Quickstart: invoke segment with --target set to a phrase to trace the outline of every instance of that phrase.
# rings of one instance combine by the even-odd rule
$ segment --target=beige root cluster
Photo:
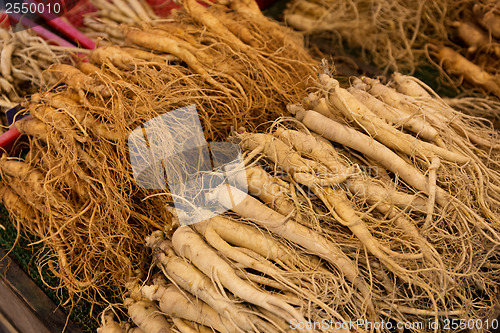
[[[95,40],[100,45],[123,45],[125,42],[124,35],[120,28],[120,24],[131,24],[145,22],[149,22],[158,18],[146,1],[140,0],[115,0],[111,1],[101,0],[92,0],[88,3],[98,10],[83,15],[83,25],[80,30],[87,36]]]
[[[348,323],[360,320],[373,325],[358,326],[353,330],[390,332],[389,325],[377,328],[373,323],[416,323],[408,330],[418,332],[425,331],[429,322],[451,320],[473,321],[478,318],[495,318],[498,306],[500,219],[498,190],[500,183],[498,134],[476,119],[455,110],[421,82],[412,77],[397,75],[388,87],[371,78],[353,79],[353,85],[344,90],[330,75],[322,74],[302,103],[288,106],[295,118],[281,117],[263,132],[242,131],[234,136],[243,150],[246,169],[236,175],[234,183],[248,185],[248,195],[232,185],[217,187],[209,197],[231,211],[189,226],[179,226],[172,232],[154,231],[145,241],[153,251],[153,262],[157,269],[128,285],[130,289],[125,303],[130,319],[112,323],[113,327],[137,326],[136,330],[186,332],[286,332],[292,327],[304,332],[348,332]],[[319,325],[324,320],[332,325]]]
[[[50,83],[50,77],[42,75],[42,72],[52,64],[56,63],[71,62],[71,55],[68,49],[48,44],[45,40],[37,36],[29,30],[24,30],[15,32],[11,29],[0,28],[0,109],[4,112],[20,103],[26,96],[35,92],[45,84]]]
[[[438,82],[458,88],[489,93],[500,97],[499,61],[500,57],[500,8],[497,1],[479,1],[449,0],[443,1],[391,1],[387,0],[367,1],[363,0],[345,1],[315,0],[295,0],[290,3],[285,13],[285,20],[291,26],[311,36],[328,36],[330,41],[338,48],[346,47],[352,51],[356,51],[362,59],[375,65],[386,73],[397,71],[412,75],[415,70],[434,66],[440,69]]]

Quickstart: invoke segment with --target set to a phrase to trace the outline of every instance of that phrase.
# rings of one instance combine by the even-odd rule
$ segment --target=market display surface
[[[461,86],[465,95],[444,98],[422,80],[397,72],[381,77],[343,76],[332,61],[315,57],[317,53],[305,46],[303,35],[263,15],[256,2],[248,0],[210,2],[182,1],[165,17],[147,2],[93,1],[77,27],[97,44],[94,50],[53,46],[26,30],[14,33],[2,29],[2,94],[4,111],[20,103],[24,113],[11,127],[23,134],[0,158],[0,199],[13,221],[2,236],[4,246],[20,241],[26,247],[39,246],[31,260],[41,273],[41,283],[61,298],[68,311],[84,303],[92,323],[86,323],[85,331],[118,332],[395,332],[487,331],[499,327],[500,161],[500,136],[492,123],[500,112],[496,87],[497,73],[484,64],[497,61],[494,22],[500,9],[491,4],[463,5],[447,26],[461,30],[471,20],[490,37],[488,47],[461,37],[476,56],[469,58],[490,77],[470,90],[472,71],[459,73],[470,82]],[[360,21],[368,5],[354,1],[343,5],[295,0],[288,4],[285,21],[312,34],[322,29],[370,52],[367,59],[382,70],[412,73],[433,35],[426,31],[433,22],[441,22],[431,4],[414,4],[420,14],[408,23],[420,25],[410,46],[397,50],[398,33],[386,35],[395,51],[370,48],[379,42],[367,32],[362,40],[355,39],[356,21],[350,32],[340,9],[356,12]],[[450,45],[442,46],[437,55],[443,68],[453,73]],[[195,122],[184,118],[161,118],[179,110],[195,111]],[[380,11],[391,19],[389,3],[379,2]],[[33,82],[32,90],[24,89],[21,80]],[[139,136],[146,149],[137,151]],[[193,211],[207,218],[193,219]],[[197,193],[196,181],[205,187]],[[138,173],[136,161],[144,161]],[[220,146],[238,150],[225,152]]]

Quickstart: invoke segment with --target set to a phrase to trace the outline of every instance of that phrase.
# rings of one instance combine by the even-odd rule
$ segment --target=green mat
[[[37,254],[45,254],[40,245],[30,246],[29,244],[37,240],[25,234],[21,234],[17,245],[13,248],[17,233],[15,227],[8,217],[8,213],[4,207],[0,205],[0,247],[6,251],[12,250],[10,256],[35,282],[49,297],[55,304],[60,304],[68,299],[68,294],[64,289],[57,291],[50,288],[42,282],[42,279],[51,286],[58,286],[59,280],[48,270],[44,270],[41,276],[36,265]],[[70,313],[70,319],[85,332],[95,332],[98,326],[97,315],[104,309],[94,306],[93,311],[93,318],[90,314],[91,310],[91,305],[86,302],[80,301],[71,308],[70,306],[62,307],[66,313]]]

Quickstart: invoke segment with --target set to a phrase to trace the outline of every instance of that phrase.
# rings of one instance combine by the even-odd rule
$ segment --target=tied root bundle
[[[87,5],[89,12],[83,15],[81,22],[77,22],[80,30],[87,36],[98,43],[100,46],[105,45],[123,45],[125,42],[123,31],[119,28],[121,24],[131,24],[145,22],[149,22],[158,18],[148,3],[143,0],[115,0],[111,1],[103,0],[90,0]]]
[[[53,288],[67,287],[72,298],[77,296],[100,302],[106,298],[105,291],[111,289],[117,294],[136,268],[142,270],[147,254],[143,242],[146,235],[171,223],[170,214],[165,210],[166,196],[144,198],[156,192],[140,189],[133,180],[127,148],[127,136],[131,131],[150,119],[169,111],[192,104],[196,105],[207,140],[220,140],[226,137],[232,125],[252,127],[283,114],[285,103],[305,88],[304,80],[312,74],[311,66],[313,62],[301,44],[301,39],[288,30],[264,17],[254,4],[234,0],[229,8],[218,3],[207,9],[194,1],[188,0],[167,20],[122,27],[128,42],[126,46],[108,46],[96,49],[90,54],[88,63],[81,63],[78,68],[67,65],[55,65],[49,70],[65,85],[52,91],[35,94],[25,105],[32,117],[16,122],[16,127],[29,137],[29,153],[24,161],[3,157],[0,164],[2,176],[1,198],[20,228],[38,237],[40,243],[51,250],[51,255],[39,259],[41,269],[49,268],[62,282]]]
[[[52,64],[57,63],[68,63],[72,61],[70,49],[51,45],[41,38],[35,35],[30,30],[23,30],[15,32],[4,28],[0,28],[0,109],[4,112],[20,103],[25,97],[35,92],[44,86],[50,84],[51,78],[49,74],[42,75],[42,72]]]
[[[240,131],[235,137],[243,151],[246,168],[235,175],[235,184],[248,183],[248,195],[232,185],[221,185],[208,196],[231,211],[188,226],[179,226],[169,232],[156,231],[146,238],[146,243],[153,251],[153,262],[157,269],[130,282],[124,303],[129,318],[121,321],[106,312],[101,330],[134,326],[135,330],[185,332],[285,332],[294,329],[303,332],[348,332],[348,322],[382,323],[386,321],[424,323],[412,331],[426,331],[426,322],[447,319],[492,318],[498,305],[499,261],[497,250],[500,243],[498,192],[499,180],[498,165],[500,157],[497,132],[473,118],[456,111],[415,78],[398,75],[389,87],[369,78],[354,79],[351,87],[344,89],[330,75],[322,74],[302,103],[288,106],[295,118],[280,118],[263,133]],[[369,332],[391,332],[389,325],[379,327],[366,325],[357,329]],[[318,325],[324,320],[332,325]]]

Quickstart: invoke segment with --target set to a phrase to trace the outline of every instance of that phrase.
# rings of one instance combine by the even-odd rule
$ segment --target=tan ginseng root
[[[307,63],[315,64],[301,45],[303,42],[300,36],[290,30],[286,30],[262,15],[256,4],[251,4],[252,9],[259,13],[253,15],[251,11],[239,11],[240,8],[249,8],[248,4],[241,0],[237,0],[228,4],[237,11],[233,13],[228,7],[216,5],[212,8],[204,8],[192,1],[188,1],[181,3],[187,10],[188,17],[181,11],[174,13],[175,19],[181,22],[192,20],[194,24],[204,26],[207,31],[200,38],[206,38],[210,36],[216,40],[220,40],[224,45],[212,44],[211,48],[207,48],[207,42],[192,46],[197,50],[195,55],[201,65],[208,68],[207,72],[215,78],[226,80],[232,76],[236,68],[222,65],[214,67],[215,57],[210,57],[214,52],[220,54],[237,54],[240,60],[239,65],[244,65],[245,71],[249,68],[254,69],[258,68],[262,79],[269,83],[277,92],[290,89],[295,90],[289,83],[290,78],[297,76],[298,72],[303,72],[303,76],[297,78],[296,82],[303,81],[309,75],[314,75],[311,67],[303,66]],[[250,29],[258,46],[254,48],[244,43],[233,31]],[[241,76],[234,76],[240,85],[246,75]],[[231,32],[225,25],[228,20],[233,28]],[[204,52],[208,53],[205,61],[202,57]],[[226,11],[226,15],[216,15],[222,11]],[[292,62],[284,60],[288,58],[297,59]],[[237,24],[242,29],[234,29]]]
[[[130,42],[148,49],[154,50],[174,55],[183,61],[196,73],[200,75],[207,82],[219,89],[225,92],[229,92],[226,87],[225,87],[218,82],[214,80],[197,59],[194,54],[190,52],[190,51],[180,47],[174,39],[148,32],[133,28],[125,28],[125,36]]]
[[[80,143],[77,142],[74,137],[68,137],[64,132],[62,133],[56,130],[39,119],[33,118],[25,118],[15,123],[16,128],[22,133],[38,139],[48,146],[48,148],[55,150],[61,153],[69,149],[75,149],[80,156],[69,155],[64,158],[69,165],[75,165],[74,170],[77,175],[84,181],[89,181],[89,176],[81,166],[76,166],[80,157],[84,164],[88,163],[90,167],[94,167],[96,163],[84,150]]]
[[[63,64],[57,64],[50,67],[49,71],[55,74],[59,80],[65,83],[70,87],[78,91],[81,97],[83,97],[86,91],[102,95],[108,98],[111,94],[107,88],[101,83],[95,80],[91,77],[83,73],[75,67],[69,65]]]
[[[78,144],[72,136],[63,136],[57,133],[53,133],[49,126],[37,119],[27,119],[25,118],[15,123],[20,132],[38,138],[41,142],[36,142],[37,146],[32,148],[31,152],[37,152],[38,159],[32,158],[31,163],[38,164],[39,168],[47,173],[44,182],[56,188],[61,180],[64,184],[63,188],[75,191],[81,200],[86,200],[90,199],[90,193],[91,189],[96,189],[91,176],[85,170],[85,166],[79,165],[77,156],[68,155],[61,159],[61,153],[65,151],[66,146],[70,143],[77,146]],[[57,197],[57,193],[45,192],[45,196],[54,195]],[[84,153],[85,161],[91,161],[88,155]],[[83,152],[82,148],[78,148],[79,152]],[[51,145],[57,153],[52,150]],[[62,144],[63,140],[66,144]],[[41,147],[37,145],[41,143]]]
[[[89,61],[94,64],[101,66],[109,62],[113,65],[120,69],[127,70],[133,70],[140,66],[144,67],[157,65],[158,66],[165,65],[169,63],[180,62],[180,59],[174,56],[163,55],[161,56],[140,49],[120,47],[112,45],[110,46],[104,46],[96,49],[89,55]]]
[[[23,198],[17,194],[6,184],[2,184],[0,187],[0,202],[8,211],[10,215],[15,219],[16,223],[16,229],[20,230],[21,224],[25,221],[29,221],[37,223],[40,221],[39,212],[34,208],[23,200]],[[14,245],[16,245],[20,237],[20,233],[17,233],[16,238],[14,241]]]
[[[31,99],[39,103],[29,105],[30,114],[43,121],[48,124],[57,122],[59,131],[66,135],[69,139],[73,138],[82,143],[89,142],[91,133],[98,137],[114,141],[124,140],[125,136],[124,134],[100,122],[93,116],[85,111],[84,106],[79,104],[71,98],[56,94],[47,93],[42,97],[38,94],[34,94]]]
[[[183,0],[182,2],[188,13],[197,21],[219,36],[223,39],[227,41],[228,44],[237,50],[245,51],[250,47],[233,34],[221,21],[225,16],[221,16],[218,18],[214,16],[203,6],[199,3],[194,0]]]
[[[96,49],[90,53],[89,59],[90,63],[99,64],[99,65],[105,63],[107,59],[114,65],[121,69],[130,70],[134,69],[137,65],[144,62],[140,60],[129,54],[120,47],[116,46],[104,46]]]
[[[171,247],[171,242],[164,239],[161,231],[156,231],[146,238],[147,245],[153,249],[154,253],[155,261],[166,277],[170,280],[177,286],[185,290],[209,305],[219,314],[225,318],[231,324],[226,330],[235,329],[246,331],[256,331],[261,330],[270,331],[273,329],[271,325],[252,314],[249,309],[230,300],[218,291],[211,279],[191,264],[178,256],[174,253]],[[159,286],[155,285],[142,287],[141,291],[147,298],[154,299],[153,295],[155,294]]]
[[[54,68],[65,85],[59,86],[51,93],[40,92],[38,99],[26,102],[26,106],[32,105],[40,118],[18,122],[15,126],[27,134],[32,154],[29,164],[43,171],[55,192],[64,193],[71,205],[61,213],[61,219],[39,212],[41,221],[51,221],[50,231],[35,232],[55,254],[61,252],[64,258],[52,257],[51,261],[55,269],[61,259],[68,263],[58,272],[64,284],[75,286],[74,279],[84,287],[71,290],[74,301],[80,296],[99,302],[103,301],[102,296],[120,292],[131,271],[144,263],[147,255],[143,242],[144,237],[165,224],[171,227],[171,217],[163,208],[167,199],[163,197],[148,197],[152,192],[140,188],[134,179],[129,157],[127,135],[142,124],[162,114],[195,103],[207,140],[218,140],[226,137],[231,127],[247,126],[251,129],[283,112],[283,105],[305,87],[304,80],[314,72],[311,67],[314,63],[298,37],[277,23],[272,23],[262,15],[244,16],[225,6],[226,16],[255,35],[259,49],[248,46],[247,53],[237,52],[223,39],[184,9],[176,10],[174,21],[185,28],[174,43],[178,47],[179,38],[192,45],[190,49],[200,50],[193,55],[198,64],[220,85],[220,89],[208,83],[181,57],[172,62],[173,54],[154,50],[164,35],[159,36],[157,22],[138,25],[135,29],[147,33],[153,48],[142,48],[130,41],[126,49],[127,53],[143,62],[134,69],[119,68],[106,60],[101,66],[87,67],[87,72],[62,65]],[[282,35],[262,29],[254,31],[253,26],[261,26],[257,20],[264,20]],[[40,223],[34,221],[22,224],[22,228],[34,230]],[[97,130],[97,124],[115,134],[115,138]],[[266,66],[256,65],[257,54],[266,59]],[[79,191],[72,187],[70,182],[76,178],[80,181]],[[61,235],[63,246],[57,245],[54,234]],[[58,129],[58,121],[63,119],[65,128]],[[216,17],[219,10],[206,9]],[[63,96],[69,100],[59,99],[55,96]]]
[[[22,216],[27,219],[36,220],[36,214],[35,210],[31,207],[18,195],[6,185],[2,185],[0,188],[0,201],[7,209],[11,213],[16,216]],[[18,223],[21,221],[17,221]]]
[[[119,323],[114,320],[114,314],[110,312],[111,313],[103,313],[102,315],[101,322],[101,326],[97,329],[97,333],[121,333],[123,332],[122,328]]]
[[[59,259],[57,263],[51,262],[56,274],[72,292],[80,295],[84,294],[94,300],[101,298],[92,292],[96,289],[110,286],[109,272],[98,278],[94,275],[96,267],[106,267],[114,272],[114,278],[126,279],[128,267],[132,265],[129,259],[124,256],[119,258],[121,251],[140,253],[131,250],[130,231],[132,224],[119,222],[125,215],[127,220],[135,222],[141,211],[127,212],[131,204],[123,201],[116,189],[111,190],[105,179],[114,179],[107,170],[96,176],[98,166],[97,160],[109,165],[118,164],[107,164],[100,154],[94,155],[93,149],[88,149],[88,142],[84,146],[74,139],[80,137],[69,132],[78,130],[78,117],[70,118],[67,111],[75,105],[69,99],[49,98],[53,105],[60,104],[57,109],[52,109],[46,103],[33,109],[35,115],[41,117],[44,121],[37,119],[24,119],[16,123],[21,132],[30,134],[33,157],[29,159],[31,163],[47,173],[44,184],[49,190],[45,194],[49,199],[62,192],[69,199],[57,201],[66,205],[57,211],[44,211],[45,228],[40,229],[35,221],[25,224],[25,228],[32,231],[50,248],[54,248]],[[85,133],[92,135],[93,131],[81,124],[80,140],[86,141]],[[121,201],[120,208],[111,204],[105,207],[101,204],[107,201],[106,196],[113,197],[112,202]],[[104,253],[106,248],[113,249],[113,256]],[[111,149],[108,156],[111,160],[115,153]],[[116,233],[117,238],[107,236],[110,232]],[[63,235],[66,241],[60,242],[58,235]],[[72,183],[74,179],[78,179],[79,187]],[[69,118],[73,127],[67,127]],[[57,124],[63,125],[58,131]],[[126,184],[122,181],[120,187]],[[102,221],[110,221],[103,224]]]
[[[491,43],[490,37],[486,31],[482,29],[472,21],[454,21],[451,25],[457,30],[457,34],[465,43],[468,47],[467,50],[468,54],[476,52],[477,50],[495,53],[496,56],[500,56],[500,47],[497,42],[497,44]]]
[[[172,245],[177,254],[191,261],[197,268],[216,282],[230,291],[236,296],[250,303],[254,304],[274,313],[278,316],[287,321],[296,320],[299,322],[305,322],[303,315],[282,297],[265,292],[258,289],[251,284],[238,277],[233,268],[218,255],[209,245],[205,243],[201,237],[190,228],[186,226],[182,226],[175,231],[172,237]],[[307,329],[304,331],[311,331]]]
[[[9,182],[9,186],[28,203],[35,208],[46,213],[51,212],[58,214],[57,212],[69,208],[70,204],[61,194],[54,191],[52,186],[46,182],[46,176],[41,171],[22,161],[9,159],[4,155],[0,159],[0,171],[5,180]]]
[[[478,3],[474,5],[473,10],[474,16],[483,27],[496,38],[500,38],[500,15],[498,11],[498,4],[493,2],[482,5]]]

